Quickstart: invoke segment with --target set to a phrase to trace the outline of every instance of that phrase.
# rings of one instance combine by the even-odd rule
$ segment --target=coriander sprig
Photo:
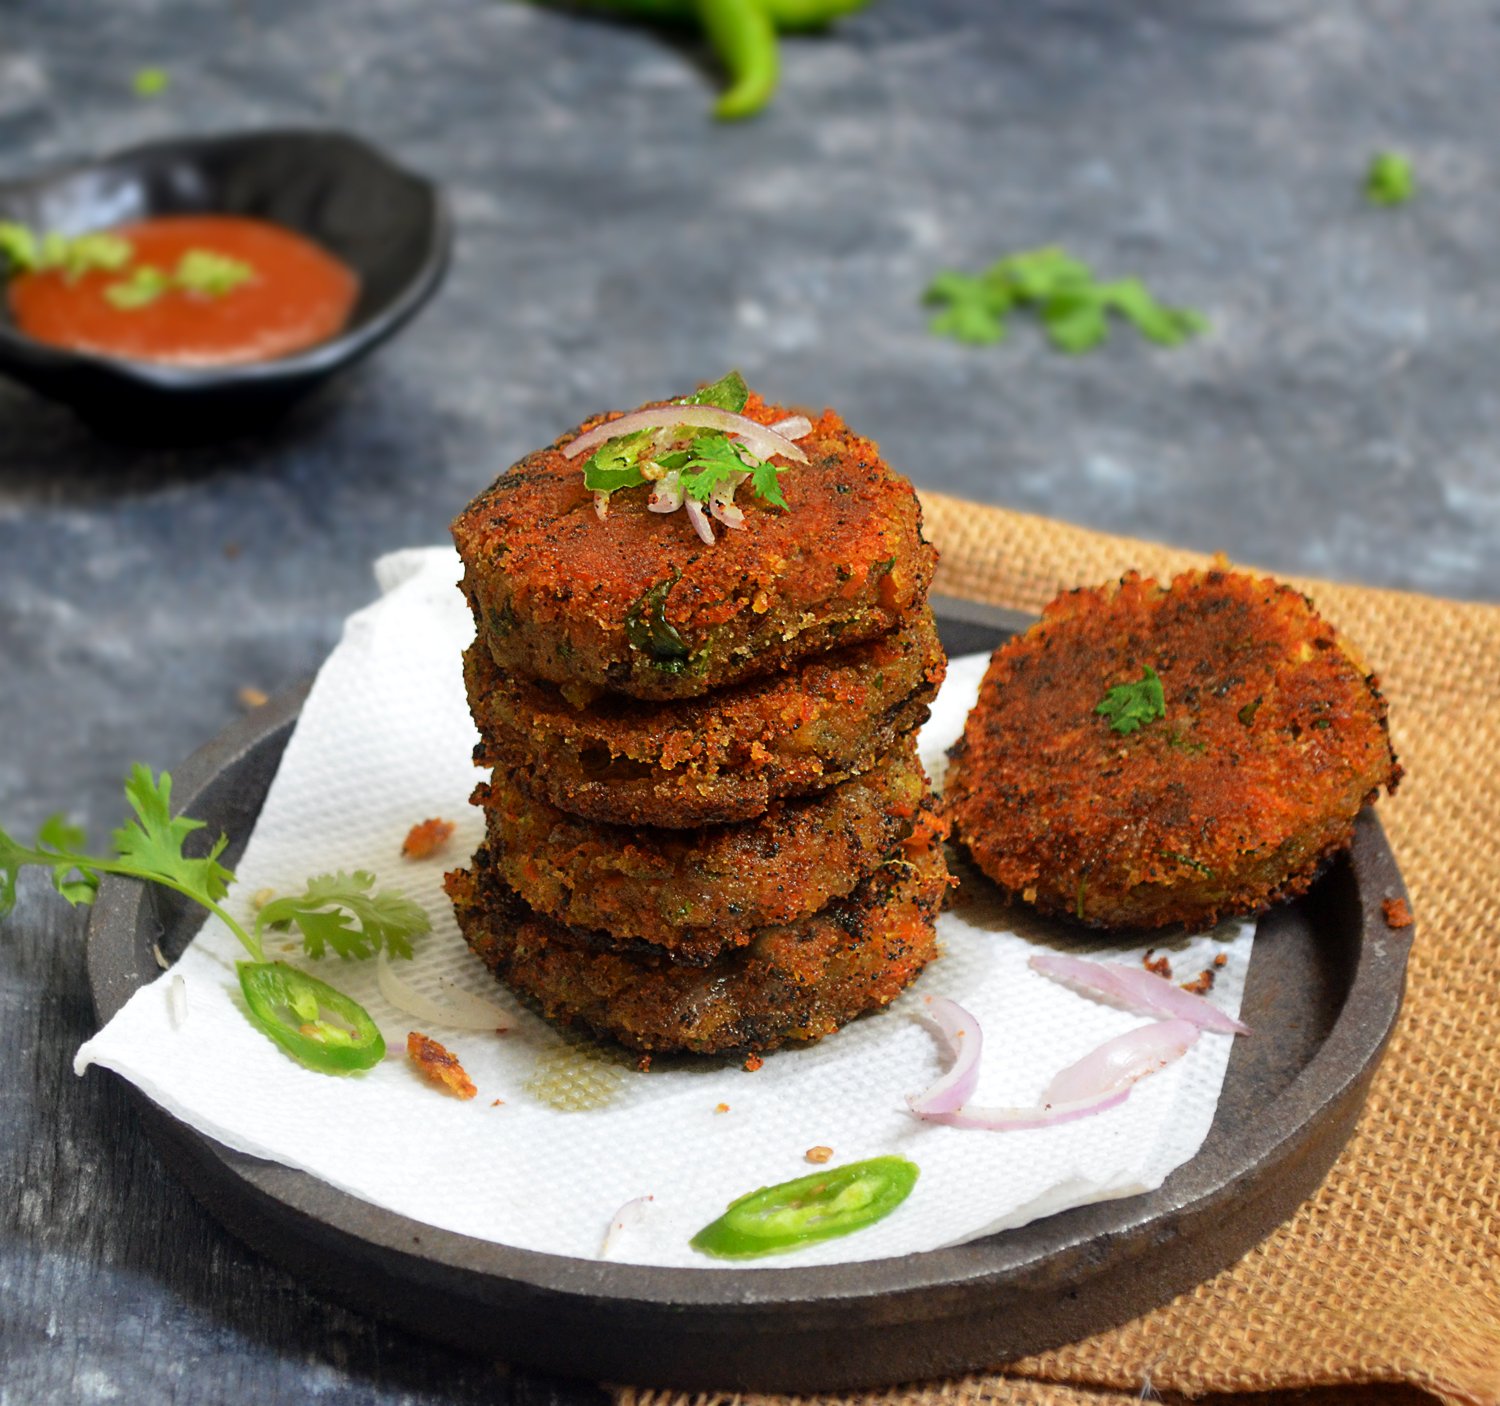
[[[1138,278],[1099,282],[1090,266],[1058,247],[1045,247],[1005,256],[977,276],[950,270],[939,273],[926,290],[923,301],[943,308],[929,323],[932,332],[975,344],[994,344],[1006,339],[1012,312],[1028,311],[1036,313],[1054,346],[1070,354],[1088,351],[1107,340],[1111,313],[1131,323],[1146,339],[1164,346],[1176,345],[1207,328],[1207,321],[1197,312],[1160,303]]]
[[[1158,674],[1150,665],[1146,665],[1140,680],[1117,685],[1109,689],[1102,700],[1093,711],[1110,719],[1110,728],[1117,733],[1130,734],[1147,724],[1166,715],[1164,691]]]
[[[219,918],[255,960],[237,968],[253,1024],[308,1067],[335,1074],[369,1067],[384,1054],[378,1029],[359,1005],[338,991],[283,964],[265,962],[263,934],[297,927],[306,955],[317,959],[330,947],[343,958],[365,958],[384,948],[395,956],[411,957],[411,940],[430,930],[430,919],[421,906],[396,894],[373,892],[374,876],[366,871],[328,873],[310,878],[303,893],[275,898],[262,907],[250,931],[222,905],[236,876],[219,861],[229,841],[222,833],[204,855],[188,856],[185,845],[205,822],[171,813],[171,774],[153,777],[148,768],[136,763],[124,786],[134,817],[112,833],[113,856],[88,855],[84,831],[56,815],[42,824],[35,845],[24,846],[0,828],[0,919],[14,910],[19,872],[33,866],[48,869],[54,888],[74,906],[93,902],[102,876],[108,873],[155,883],[184,895]]]

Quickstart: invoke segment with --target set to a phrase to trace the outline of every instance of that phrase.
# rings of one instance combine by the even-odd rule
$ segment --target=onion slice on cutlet
[[[382,947],[376,959],[378,987],[385,1000],[399,1011],[418,1019],[460,1030],[486,1030],[503,1031],[510,1028],[510,1018],[505,1011],[493,1002],[447,983],[443,999],[432,998],[416,990],[395,974],[386,951]]]
[[[1201,997],[1148,970],[1111,963],[1099,963],[1060,954],[1039,954],[1030,958],[1029,965],[1038,972],[1087,995],[1097,997],[1138,1014],[1189,1021],[1203,1029],[1220,1033],[1249,1034],[1250,1028]]]
[[[644,429],[711,428],[738,436],[750,450],[763,460],[778,456],[797,462],[807,463],[807,455],[792,439],[742,415],[708,405],[668,405],[633,412],[599,425],[564,445],[561,452],[565,458],[573,459],[613,439]]]

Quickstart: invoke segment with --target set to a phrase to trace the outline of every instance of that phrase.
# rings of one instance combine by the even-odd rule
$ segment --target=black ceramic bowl
[[[207,438],[240,433],[279,412],[367,354],[407,322],[436,290],[446,270],[451,240],[450,220],[440,190],[346,133],[328,130],[278,130],[159,141],[34,178],[0,185],[0,218],[71,235],[160,215],[209,212],[261,217],[309,237],[346,262],[361,278],[361,293],[346,328],[335,338],[290,356],[259,364],[218,368],[187,368],[73,352],[34,340],[16,329],[6,300],[0,308],[0,372],[68,405],[104,432],[147,442]]]

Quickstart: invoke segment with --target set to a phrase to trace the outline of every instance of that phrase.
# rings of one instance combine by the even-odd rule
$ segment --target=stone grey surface
[[[1500,170],[1500,23],[1491,4],[1262,0],[986,4],[881,0],[825,37],[786,42],[781,96],[759,121],[730,128],[708,121],[712,68],[692,38],[501,0],[123,0],[11,5],[0,19],[0,179],[167,133],[303,123],[348,126],[447,185],[459,225],[449,284],[418,322],[334,394],[249,442],[196,451],[131,452],[96,442],[62,409],[0,386],[0,822],[24,837],[60,808],[102,837],[121,817],[120,778],[133,759],[169,766],[234,718],[242,685],[274,692],[317,668],[348,612],[371,598],[370,558],[393,547],[440,540],[453,513],[507,463],[589,412],[684,388],[734,365],[773,397],[836,406],[921,485],[1306,573],[1478,599],[1500,599]],[[230,1241],[161,1174],[108,1077],[68,1073],[73,1048],[91,1031],[77,916],[30,878],[0,938],[0,1186],[0,1406],[51,1400],[426,1402],[545,1397],[553,1388],[454,1357],[325,1305]],[[970,348],[929,336],[918,297],[931,274],[1050,241],[1209,315],[1211,334],[1173,351],[1122,334],[1090,357],[1061,357],[1024,325],[1000,348]],[[1386,146],[1412,155],[1422,191],[1406,209],[1375,211],[1358,194],[1365,162]],[[131,95],[131,75],[146,64],[170,70],[169,92],[149,102]]]

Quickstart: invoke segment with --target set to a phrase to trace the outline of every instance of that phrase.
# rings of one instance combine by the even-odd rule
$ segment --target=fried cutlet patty
[[[1400,778],[1377,680],[1302,594],[1272,580],[1212,569],[1181,574],[1167,588],[1131,572],[1117,584],[1065,593],[1046,607],[1040,622],[996,651],[946,778],[945,799],[957,836],[986,875],[1044,912],[1069,915],[1095,927],[1207,926],[1225,916],[1256,913],[1275,901],[1305,891],[1325,861],[1348,845],[1359,809]],[[1145,679],[1148,667],[1159,676],[1165,712],[1127,732],[1116,728],[1127,719],[1097,711],[1109,690]]]
[[[851,890],[910,836],[929,787],[911,738],[866,773],[812,798],[775,803],[763,816],[734,825],[681,831],[619,826],[581,820],[527,795],[500,770],[474,797],[485,808],[491,861],[499,876],[535,910],[574,927],[594,928],[668,948],[679,961],[707,963],[726,947],[744,945],[755,928],[798,921]]]
[[[549,1020],[581,1024],[637,1050],[704,1053],[767,1050],[789,1041],[813,1041],[836,1030],[861,1013],[890,1003],[935,953],[934,925],[949,881],[941,848],[929,826],[904,860],[881,867],[850,894],[793,925],[761,928],[748,945],[727,952],[706,969],[674,964],[664,955],[628,955],[591,947],[591,936],[534,913],[501,881],[485,847],[476,854],[471,870],[451,872],[445,881],[467,943],[507,987],[536,1004]]]
[[[898,629],[878,639],[805,661],[795,670],[739,685],[707,698],[654,703],[608,694],[577,708],[559,690],[501,671],[477,641],[464,656],[468,699],[482,738],[474,758],[485,767],[505,768],[528,793],[574,815],[606,823],[682,828],[741,821],[763,813],[776,799],[810,794],[864,772],[924,720],[947,666],[930,610],[924,607]]]
[[[452,533],[464,565],[463,589],[474,612],[478,634],[501,669],[538,679],[656,699],[696,697],[817,653],[886,633],[925,598],[936,557],[921,537],[921,508],[909,483],[885,466],[874,443],[852,433],[835,413],[826,410],[799,443],[810,462],[788,466],[779,478],[786,511],[742,492],[743,530],[719,529],[715,545],[701,543],[684,513],[661,515],[648,510],[646,486],[615,492],[602,522],[584,482],[582,461],[564,458],[562,446],[606,417],[597,417],[515,464],[455,520]],[[744,416],[769,425],[787,414],[751,395]]]

